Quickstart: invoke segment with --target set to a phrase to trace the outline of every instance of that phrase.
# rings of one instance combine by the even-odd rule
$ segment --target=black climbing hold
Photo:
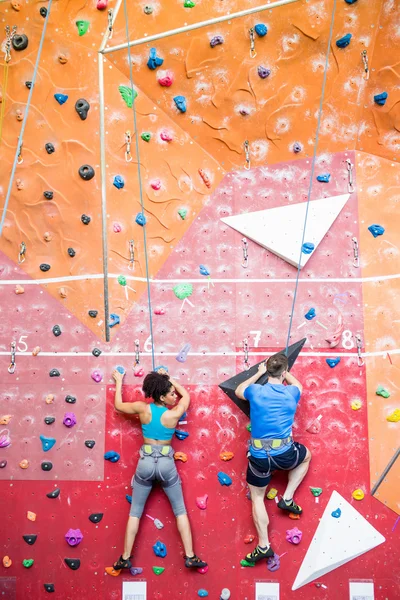
[[[94,440],[86,440],[85,442],[85,446],[89,448],[90,449],[94,448],[95,442]]]
[[[81,216],[81,220],[83,224],[88,225],[90,223],[91,219],[90,217],[84,214]]]
[[[103,516],[103,513],[94,513],[89,516],[89,520],[93,523],[98,523],[102,520]]]
[[[45,146],[46,152],[49,154],[51,154],[55,152],[55,148],[53,144],[51,143],[46,143]]]
[[[74,249],[70,247],[69,249],[68,247],[68,253],[70,257],[74,257],[76,254],[75,250]]]
[[[7,464],[7,460],[4,460],[0,461],[0,468],[5,468]]]
[[[81,119],[82,120],[86,120],[88,112],[90,108],[90,105],[88,101],[82,98],[76,101],[75,105],[75,109]]]
[[[45,7],[41,7],[39,11],[41,16],[44,18],[47,16],[47,8]],[[54,584],[50,584],[48,585],[52,585]]]
[[[65,402],[69,403],[70,404],[75,404],[76,402],[76,397],[70,396],[72,395],[67,395],[65,398]]]
[[[45,461],[41,463],[41,467],[43,471],[49,471],[53,468],[53,464],[49,461]]]
[[[24,34],[17,34],[13,36],[12,41],[12,45],[15,51],[21,51],[27,48],[28,44],[28,37]]]
[[[72,570],[76,570],[79,569],[80,565],[80,561],[79,559],[69,558],[65,558],[64,560],[68,567],[72,569]]]
[[[49,593],[51,593],[55,592],[55,587],[53,583],[45,583],[44,586],[45,591]]]
[[[61,489],[57,488],[51,492],[46,494],[47,497],[51,499],[53,499],[57,498],[60,494],[60,490]]]
[[[100,349],[96,348],[95,347],[92,351],[92,353],[95,357],[99,357],[101,355],[102,351]]]
[[[53,417],[46,416],[44,419],[45,424],[49,425],[55,422],[55,418]]]
[[[96,318],[98,314],[98,311],[96,310],[89,310],[88,313],[91,318]]]
[[[32,81],[26,81],[25,84],[28,89],[31,89],[32,85]]]
[[[81,178],[87,181],[90,180],[94,177],[95,173],[94,168],[89,165],[85,164],[80,167],[78,172]]]
[[[51,267],[49,264],[43,263],[40,266],[40,270],[44,272],[50,271]]]
[[[53,328],[52,331],[54,335],[55,336],[57,337],[61,335],[62,332],[60,326],[56,324]]]
[[[60,376],[60,372],[56,369],[52,369],[49,373],[50,377],[58,377]]]
[[[53,191],[44,191],[44,193],[43,194],[46,199],[51,200],[53,199]]]
[[[36,534],[32,534],[30,535],[24,535],[22,536],[24,540],[27,544],[32,545],[36,542],[37,536]]]

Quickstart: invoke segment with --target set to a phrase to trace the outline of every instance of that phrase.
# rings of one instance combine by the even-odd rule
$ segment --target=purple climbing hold
[[[352,36],[352,34],[348,33],[341,38],[336,41],[336,46],[339,48],[343,48],[347,47],[350,43]]]
[[[143,570],[143,568],[137,567],[131,567],[130,570],[131,575],[134,576],[142,574]]]
[[[377,224],[374,224],[370,226],[369,225],[368,229],[371,233],[373,236],[375,238],[381,235],[385,232],[385,229],[381,226]]]
[[[63,419],[63,424],[67,427],[69,428],[74,426],[77,422],[75,414],[71,412],[66,412]]]
[[[259,77],[263,79],[267,78],[271,73],[271,70],[268,68],[264,66],[260,65],[257,70]]]
[[[264,37],[267,33],[268,30],[265,24],[261,23],[255,25],[254,29],[256,33],[259,37]]]
[[[224,43],[224,39],[221,35],[217,35],[211,38],[210,43],[211,48],[213,48],[218,45],[222,45]]]
[[[185,344],[176,357],[176,359],[177,361],[182,363],[186,361],[187,360],[187,356],[190,350],[191,346],[188,342],[187,344]]]
[[[286,531],[286,540],[291,543],[295,545],[296,545],[300,543],[302,538],[302,531],[300,530],[296,527]]]
[[[141,212],[139,213],[138,213],[135,219],[135,221],[138,225],[143,226],[145,225],[147,220],[146,219],[145,215]]]
[[[374,102],[379,105],[381,106],[385,105],[386,101],[388,97],[388,93],[386,92],[382,92],[382,93],[374,95]]]
[[[67,542],[70,546],[76,546],[80,544],[80,543],[83,539],[83,535],[80,529],[69,529],[67,533],[65,534],[65,538]]]
[[[91,375],[92,379],[97,383],[101,382],[103,378],[103,374],[98,370],[94,370]]]
[[[274,552],[274,556],[267,559],[267,568],[270,572],[274,572],[278,570],[280,567],[280,556],[275,553]]]
[[[292,148],[294,153],[296,154],[301,152],[303,148],[300,142],[295,142]]]
[[[0,468],[5,468],[7,464],[7,460],[4,460],[0,461]]]

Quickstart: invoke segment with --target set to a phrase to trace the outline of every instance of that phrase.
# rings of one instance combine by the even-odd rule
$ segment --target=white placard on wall
[[[255,600],[279,600],[280,596],[279,595],[279,582],[256,582],[255,596]]]
[[[367,581],[358,582],[350,581],[349,584],[349,600],[374,600],[374,586],[373,582]]]
[[[122,589],[122,600],[147,600],[147,582],[143,581],[134,582],[128,581],[130,582],[124,581]]]

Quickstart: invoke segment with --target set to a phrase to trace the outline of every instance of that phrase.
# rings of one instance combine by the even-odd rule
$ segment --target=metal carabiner
[[[242,266],[243,268],[247,268],[248,266],[248,243],[246,238],[242,238],[242,245],[243,255]]]
[[[140,363],[140,344],[138,339],[136,339],[134,343],[135,345],[135,366],[139,365]]]
[[[250,366],[248,358],[248,340],[246,337],[243,341],[244,362],[245,369],[247,370],[251,367]]]
[[[245,158],[246,162],[245,167],[243,167],[247,170],[250,170],[250,160],[249,141],[247,140],[245,140],[244,145]]]
[[[364,67],[364,74],[363,76],[365,80],[368,80],[369,78],[369,69],[368,60],[367,51],[365,48],[361,53],[361,55]]]
[[[351,193],[355,192],[354,191],[353,178],[353,172],[352,174],[353,169],[353,165],[350,159],[346,159],[348,174],[348,192]]]
[[[130,255],[128,269],[130,270],[134,270],[134,240],[129,240],[129,253]]]
[[[360,367],[364,365],[364,361],[362,357],[362,340],[360,335],[359,334],[355,334],[356,345],[357,349],[358,359],[358,366]]]
[[[19,149],[19,152],[17,160],[17,164],[19,165],[23,163],[22,153],[22,149],[23,145],[22,142]]]
[[[21,242],[20,247],[18,258],[18,264],[22,264],[25,260],[26,248],[26,244],[23,242]]]
[[[359,252],[358,241],[356,237],[354,237],[352,238],[353,250],[354,257],[353,260],[353,266],[357,268],[360,266],[359,257]]]
[[[250,41],[250,56],[251,58],[255,58],[257,54],[255,50],[255,42],[254,29],[253,27],[249,29]]]
[[[15,371],[16,366],[15,361],[16,346],[16,342],[14,341],[12,342],[11,343],[11,362],[9,367],[8,368],[8,372],[12,375]]]
[[[131,134],[129,130],[125,132],[125,142],[126,146],[125,157],[126,162],[130,162],[132,161],[131,150]]]

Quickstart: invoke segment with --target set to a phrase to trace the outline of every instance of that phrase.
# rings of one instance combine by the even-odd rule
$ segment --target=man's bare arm
[[[262,375],[266,373],[266,365],[265,361],[259,365],[258,370],[256,374],[249,378],[238,386],[235,391],[235,395],[242,400],[246,400],[244,393],[245,389],[257,381]]]
[[[299,388],[300,392],[302,392],[303,388],[302,384],[288,371],[286,371],[285,376],[285,380],[288,385],[293,385]]]

